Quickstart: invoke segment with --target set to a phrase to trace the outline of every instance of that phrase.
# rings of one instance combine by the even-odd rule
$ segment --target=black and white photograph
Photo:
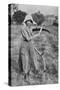
[[[8,4],[8,46],[9,50],[8,67],[8,82],[9,86],[19,86],[36,85],[41,85],[54,84],[58,84],[58,66],[58,39],[58,24],[59,26],[58,19],[58,7],[54,6],[34,5],[18,4],[12,3],[10,4]]]

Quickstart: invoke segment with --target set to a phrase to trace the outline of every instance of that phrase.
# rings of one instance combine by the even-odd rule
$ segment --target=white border
[[[8,86],[7,84],[8,80],[8,47],[7,49],[8,45],[8,17],[7,19],[8,15],[8,3],[12,3],[27,4],[42,5],[56,6],[60,7],[60,0],[11,0],[7,1],[9,0],[3,0],[5,1],[1,0],[0,3],[0,87],[2,90],[9,89],[9,90],[12,89],[12,90],[15,89],[13,90],[20,89],[25,90],[23,89],[29,90],[27,89],[32,90],[30,89],[34,90],[32,89],[38,90],[36,89],[40,90],[38,89],[46,90],[44,89],[48,90],[52,90],[50,89],[54,90],[52,89],[59,90],[60,86],[60,84],[48,85],[49,84],[45,85],[41,85],[29,86],[13,87],[13,88]],[[59,46],[60,44],[60,37],[59,38]],[[59,60],[60,58],[60,53],[59,54]],[[60,32],[59,31],[59,36],[60,36]],[[59,17],[59,21],[60,23],[60,19]],[[59,15],[60,17],[60,12]],[[60,47],[59,50],[60,51]],[[59,63],[60,64],[60,60]],[[60,65],[58,66],[60,67]],[[59,81],[60,83],[60,80]]]

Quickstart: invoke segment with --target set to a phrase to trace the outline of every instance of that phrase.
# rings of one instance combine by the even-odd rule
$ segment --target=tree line
[[[17,5],[13,4],[9,4],[8,9],[8,13],[9,23],[12,24],[10,23],[14,24],[12,23],[18,24],[22,24],[22,23],[24,20],[27,14],[26,12],[22,11],[17,8]],[[41,25],[45,20],[45,16],[39,11],[36,12],[31,14],[31,15],[33,19],[37,24],[37,25]],[[57,25],[58,24],[57,19],[56,20],[55,19],[53,25]],[[55,17],[57,18],[57,16]]]

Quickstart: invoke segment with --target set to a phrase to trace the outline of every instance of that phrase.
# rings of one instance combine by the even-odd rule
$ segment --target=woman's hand
[[[29,41],[36,38],[36,37],[40,36],[40,34],[42,30],[43,27],[39,27],[41,28],[38,34],[32,36],[27,40]]]

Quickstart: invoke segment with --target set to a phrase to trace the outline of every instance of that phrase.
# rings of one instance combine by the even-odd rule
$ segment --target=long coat
[[[21,44],[19,54],[19,61],[20,67],[20,71],[24,71],[22,72],[27,73],[31,70],[38,70],[38,64],[36,54],[34,48],[33,41],[32,40],[28,41],[27,38],[29,38],[33,35],[32,34],[31,30],[27,27],[25,27],[21,32],[22,36],[21,40]]]

